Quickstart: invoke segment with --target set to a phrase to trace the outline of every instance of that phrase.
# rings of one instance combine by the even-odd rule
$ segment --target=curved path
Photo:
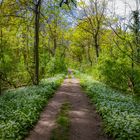
[[[69,114],[71,122],[70,131],[70,136],[69,140],[109,140],[109,138],[103,134],[101,127],[101,120],[99,116],[96,112],[95,107],[89,103],[89,100],[83,92],[79,84],[79,80],[72,78],[74,79],[65,79],[63,84],[61,86],[57,91],[52,99],[51,99],[46,107],[42,113],[40,117],[40,119],[34,128],[30,133],[29,136],[24,140],[48,140],[50,139],[51,131],[55,126],[55,120],[58,113],[62,104],[66,101],[70,103],[71,104],[71,108],[69,112]]]

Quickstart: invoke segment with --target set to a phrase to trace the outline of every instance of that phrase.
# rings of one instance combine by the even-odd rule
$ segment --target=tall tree
[[[34,80],[34,84],[37,85],[39,84],[39,50],[38,52],[39,44],[39,34],[40,20],[40,12],[41,4],[41,0],[35,0],[34,4],[34,8],[35,22],[34,21],[35,27],[34,25],[35,29],[34,27],[35,31],[35,35],[34,44],[34,56],[35,70]]]
[[[93,36],[93,40],[96,53],[96,55],[97,59],[98,59],[101,47],[100,49],[100,40],[103,23],[105,19],[105,14],[104,16],[106,7],[106,1],[104,0],[96,1],[98,0],[89,0],[89,4],[87,4],[83,1],[81,0],[82,2],[82,4],[80,6],[83,11],[84,15],[83,14],[85,22],[87,22],[88,26],[87,28],[81,26],[81,28],[87,32],[88,32]]]

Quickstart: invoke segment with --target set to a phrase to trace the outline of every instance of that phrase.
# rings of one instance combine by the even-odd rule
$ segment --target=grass
[[[99,113],[102,117],[104,125],[104,131],[109,135],[119,140],[140,140],[140,102],[136,101],[133,96],[129,95],[123,95],[121,92],[117,91],[114,90],[102,83],[94,80],[89,76],[85,75],[82,74],[81,76],[80,74],[81,84],[86,91],[86,92],[90,99],[92,103],[96,105],[96,108]]]
[[[68,140],[69,138],[69,133],[70,121],[68,113],[70,108],[70,104],[67,102],[66,102],[62,104],[61,108],[56,120],[56,129],[55,127],[52,131],[51,140]]]
[[[5,93],[0,98],[0,140],[20,140],[24,138],[28,133],[29,131],[35,124],[38,120],[40,115],[40,113],[46,105],[48,101],[53,95],[58,86],[60,85],[63,79],[63,75],[58,75],[58,76],[51,78],[42,80],[40,85],[38,86],[33,86],[22,88],[21,88],[14,90],[10,90]]]

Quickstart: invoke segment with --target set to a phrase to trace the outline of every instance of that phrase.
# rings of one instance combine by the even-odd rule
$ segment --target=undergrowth
[[[97,110],[102,117],[104,125],[104,131],[109,135],[119,140],[140,140],[140,102],[135,100],[132,95],[124,95],[118,91],[116,91],[112,89],[104,84],[100,82],[93,80],[92,77],[82,74],[80,75],[81,83],[82,87],[86,90],[86,92],[90,99],[92,103],[95,103],[96,105]]]
[[[51,98],[53,96],[54,92],[58,87],[61,83],[64,77],[64,75],[58,75],[58,76],[51,78],[42,80],[40,85],[38,86],[33,86],[21,88],[14,90],[10,90],[5,93],[4,94],[4,95],[0,97],[0,140],[20,140],[24,138],[28,133],[28,131],[32,128],[39,118],[40,113],[44,107],[47,103],[50,97]]]

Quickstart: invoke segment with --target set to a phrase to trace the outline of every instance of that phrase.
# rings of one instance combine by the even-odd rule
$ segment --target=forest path
[[[54,96],[49,102],[47,106],[45,108],[40,117],[40,119],[34,128],[30,133],[29,136],[24,140],[50,140],[51,132],[52,130],[55,126],[55,121],[56,117],[60,110],[61,105],[66,101],[70,103],[71,107],[70,111],[69,112],[69,116],[71,121],[70,130],[70,140],[110,140],[103,133],[101,129],[101,120],[99,116],[96,112],[95,107],[90,104],[88,99],[81,89],[79,82],[77,79],[73,78],[74,79],[65,79],[63,84],[61,86],[57,91]]]

